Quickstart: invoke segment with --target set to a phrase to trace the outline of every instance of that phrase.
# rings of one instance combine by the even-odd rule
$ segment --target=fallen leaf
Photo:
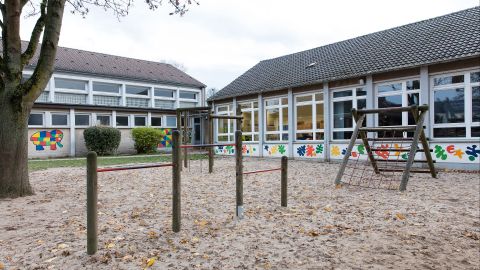
[[[335,189],[340,189],[344,186],[342,184],[336,184]]]
[[[396,213],[396,217],[400,220],[405,220],[405,218],[406,218],[404,214],[400,213]]]
[[[106,246],[106,248],[110,249],[114,247],[115,247],[115,243],[108,243]]]
[[[64,249],[68,247],[68,245],[63,243],[61,244],[60,244],[56,247],[59,249]]]
[[[318,232],[314,230],[310,230],[308,233],[308,235],[314,237],[319,236],[319,233]]]
[[[6,269],[5,268],[4,264],[0,262],[0,270]]]
[[[149,231],[148,233],[148,237],[151,239],[157,239],[159,238],[158,234],[154,231]]]
[[[56,259],[56,257],[51,258],[49,259],[44,261],[44,263],[49,263]]]
[[[199,242],[199,238],[195,237],[192,238],[192,243],[196,243]]]
[[[330,212],[334,209],[329,205],[328,205],[324,207],[324,210],[328,212]]]
[[[145,268],[146,269],[150,267],[155,263],[156,259],[157,258],[153,257],[147,260],[147,264]]]
[[[42,240],[38,240],[37,243],[39,244],[43,244],[45,242]]]

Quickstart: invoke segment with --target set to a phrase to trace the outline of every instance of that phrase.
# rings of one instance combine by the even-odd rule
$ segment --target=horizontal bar
[[[393,137],[391,138],[367,138],[368,141],[377,142],[375,141],[382,142],[393,142],[391,143],[399,142],[403,142],[407,141],[408,142],[412,142],[413,140],[413,138],[405,138],[397,137]],[[427,141],[430,141],[430,138],[426,138]]]
[[[402,172],[405,170],[403,169],[389,169],[379,168],[379,171],[388,172]],[[410,170],[410,173],[431,173],[431,171],[427,169],[428,170]]]
[[[104,172],[115,171],[130,170],[147,168],[164,167],[169,167],[173,166],[173,163],[166,163],[162,164],[156,164],[140,165],[125,167],[119,167],[101,168],[97,169],[97,172]]]
[[[212,108],[208,107],[187,107],[183,108],[177,108],[176,111],[196,111],[205,110],[209,110]]]
[[[392,131],[402,131],[400,132],[414,131],[416,128],[416,126],[405,126],[403,127],[363,127],[359,128],[359,131],[373,132]]]
[[[258,173],[269,172],[274,171],[281,170],[281,168],[275,168],[275,169],[259,170],[255,171],[243,172],[244,176],[246,174],[253,174]]]
[[[402,160],[404,159],[399,160],[387,159],[374,159],[378,162],[399,162],[404,163],[408,161],[406,160]],[[414,160],[414,163],[428,163],[428,161],[426,160]],[[436,163],[436,160],[432,160],[433,163]]]
[[[399,107],[390,107],[386,108],[370,109],[363,109],[357,110],[358,113],[363,114],[381,113],[388,112],[401,112],[410,111],[415,108],[418,108],[419,111],[426,111],[428,110],[428,106],[426,105],[417,106],[413,105],[415,106]]]
[[[381,151],[398,152],[408,152],[411,150],[409,149],[405,149],[389,148],[371,148],[371,151]],[[424,149],[417,149],[417,152],[424,152]],[[433,150],[431,149],[429,149],[429,152],[433,152]]]
[[[243,116],[239,116],[227,115],[217,115],[211,114],[210,116],[211,118],[222,119],[237,119],[242,120],[243,118]]]
[[[235,146],[235,144],[200,144],[198,145],[181,145],[180,148],[197,148],[208,147],[212,147],[229,146]]]

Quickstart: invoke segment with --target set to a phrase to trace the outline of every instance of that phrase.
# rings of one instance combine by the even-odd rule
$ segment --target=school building
[[[244,120],[241,128],[244,135],[244,155],[270,157],[288,156],[292,158],[303,158],[325,160],[342,159],[355,125],[350,109],[396,107],[423,104],[429,105],[429,112],[425,122],[425,131],[438,166],[480,169],[480,6],[446,15],[279,57],[259,62],[208,100],[217,114],[234,115],[237,105],[241,107]],[[384,114],[367,118],[367,126],[413,125],[413,119],[405,112]],[[215,123],[215,142],[231,142],[236,128],[236,121],[219,119]],[[233,154],[233,149],[221,147],[215,149],[217,154]],[[361,146],[359,141],[353,152],[361,155]],[[390,151],[389,156],[397,154]]]
[[[182,71],[169,64],[147,61],[62,47],[57,50],[54,73],[47,86],[33,106],[29,120],[29,158],[81,156],[87,153],[82,133],[88,126],[99,125],[115,127],[121,130],[121,141],[118,154],[136,153],[131,135],[131,129],[135,127],[150,126],[161,129],[163,133],[160,148],[170,146],[172,128],[177,128],[175,108],[205,106],[205,85]],[[203,122],[199,119],[192,119],[190,124],[193,143],[199,143],[204,139],[201,131]],[[24,73],[24,79],[29,77],[33,72],[37,58],[34,58]],[[54,142],[45,144],[45,141]]]

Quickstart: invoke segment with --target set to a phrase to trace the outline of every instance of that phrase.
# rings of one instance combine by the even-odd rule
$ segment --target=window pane
[[[146,117],[142,116],[135,116],[134,118],[134,122],[135,126],[145,126],[146,124]]]
[[[379,126],[385,126],[402,125],[402,113],[400,112],[388,112],[386,113],[380,113],[378,114],[378,118]],[[379,97],[378,100],[378,107],[380,108],[397,107],[401,107],[402,105],[402,96],[400,95],[394,95],[396,96]]]
[[[471,83],[480,82],[480,72],[474,72],[470,73],[470,79]]]
[[[348,101],[344,101],[336,102],[333,103],[333,110],[334,116],[333,114],[334,122],[334,128],[349,128],[353,127],[352,120],[351,110],[352,108],[352,102],[353,101],[349,100]]]
[[[480,122],[480,86],[474,86],[476,87],[472,87],[472,121],[475,122]]]
[[[280,139],[280,135],[278,134],[267,134],[266,136],[266,140],[269,141],[279,141]]]
[[[108,115],[97,115],[97,124],[105,126],[110,126],[110,116]]]
[[[228,141],[228,136],[224,135],[222,136],[218,136],[218,140],[219,142],[223,142]]]
[[[316,132],[315,135],[315,140],[323,140],[324,138],[324,133],[322,132]]]
[[[316,104],[316,128],[319,129],[324,129],[324,105],[322,104]]]
[[[437,91],[434,92],[434,123],[464,123],[464,88],[455,88],[457,89],[452,89]]]
[[[402,89],[402,84],[400,83],[394,83],[396,84],[391,84],[378,86],[378,93],[388,92],[393,91],[398,91]]]
[[[218,133],[228,133],[228,121],[230,120],[226,119],[218,119]]]
[[[241,127],[242,132],[252,132],[252,112],[243,112],[242,114],[243,118],[242,125],[242,129]]]
[[[55,125],[64,126],[68,125],[68,116],[65,114],[52,114],[51,117],[52,125]]]
[[[282,127],[283,125],[283,130],[286,131],[288,130],[288,108],[283,108],[282,111],[282,115],[283,119],[282,120],[283,122]]]
[[[280,131],[279,109],[277,108],[275,109],[267,109],[266,112],[266,130],[269,131]]]
[[[312,101],[312,95],[308,95],[306,96],[300,96],[296,97],[296,102],[303,102]]]
[[[420,104],[419,99],[419,93],[416,93],[412,94],[408,94],[407,96],[408,102],[408,106],[417,105],[419,105]],[[415,125],[416,123],[411,112],[408,112],[408,124],[411,125]]]
[[[154,126],[162,126],[162,117],[151,117],[151,125]]]
[[[247,103],[240,103],[239,105],[242,110],[245,109],[251,109],[252,107],[251,108],[252,104],[249,102]]]
[[[154,95],[158,97],[164,97],[173,98],[174,96],[174,90],[164,89],[155,88],[154,91]]]
[[[283,105],[287,105],[288,103],[288,98],[282,98],[281,101],[282,106]]]
[[[420,89],[420,81],[418,80],[411,80],[406,82],[406,86],[407,90],[416,90]]]
[[[245,141],[252,141],[253,139],[252,135],[243,135],[243,136],[242,140]]]
[[[315,101],[323,101],[323,93],[317,93],[319,94],[315,94]]]
[[[254,128],[254,132],[258,132],[259,131],[258,118],[258,110],[256,113],[254,110],[253,114]]]
[[[445,137],[464,137],[466,136],[466,132],[465,128],[461,127],[457,128],[434,128],[434,137],[438,138]]]
[[[365,109],[366,107],[366,99],[358,99],[357,102],[357,109]]]
[[[149,87],[137,86],[133,86],[127,85],[126,88],[126,93],[129,94],[143,95],[148,96],[149,90],[150,89]]]
[[[333,98],[345,97],[352,96],[352,90],[349,90],[345,91],[333,92]]]
[[[42,126],[43,124],[43,114],[31,113],[28,120],[28,125]]]
[[[366,96],[367,93],[366,92],[363,88],[357,88],[356,91],[356,96]]]
[[[176,117],[172,116],[167,116],[166,121],[166,125],[169,127],[176,127],[177,123],[176,122]]]
[[[118,94],[120,91],[120,85],[116,84],[105,83],[97,82],[93,82],[93,91],[102,92],[114,93]]]
[[[217,108],[217,112],[228,112],[228,106],[221,106]]]
[[[76,90],[86,90],[86,87],[87,81],[76,80],[68,79],[55,78],[54,80],[55,84],[55,88],[67,89]]]
[[[75,116],[75,125],[78,126],[89,126],[90,124],[90,115],[80,114],[76,115]]]
[[[179,107],[182,108],[190,108],[195,107],[197,106],[197,102],[185,102],[181,101],[183,102],[179,102]]]
[[[337,139],[335,140],[342,139],[350,139],[351,137],[353,132],[349,131],[342,132],[342,131],[340,132],[333,132],[333,139]]]
[[[471,130],[471,137],[480,137],[480,127],[472,127]]]
[[[258,102],[253,102],[253,108],[258,108]]]
[[[267,100],[266,102],[266,106],[270,106],[279,105],[279,101],[278,99],[275,99],[271,100]]]
[[[313,121],[312,116],[313,112],[312,105],[304,105],[302,106],[297,106],[297,130],[309,130],[313,128]],[[319,104],[317,105],[321,105],[323,104]]]
[[[127,116],[118,116],[117,114],[116,119],[116,124],[117,126],[128,127],[129,125],[129,117]]]
[[[181,91],[180,90],[179,96],[180,98],[185,99],[196,99],[196,94],[195,92]]]
[[[463,83],[464,81],[464,75],[458,75],[454,76],[448,76],[437,78],[434,79],[434,86],[445,85],[459,83]]]
[[[297,133],[296,135],[296,139],[299,140],[313,140],[313,133]]]

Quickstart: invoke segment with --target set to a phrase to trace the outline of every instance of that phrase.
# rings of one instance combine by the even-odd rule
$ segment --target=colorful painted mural
[[[323,152],[324,154],[324,145],[322,144],[295,144],[294,147],[294,155],[295,157],[306,158],[322,158],[324,157]]]
[[[435,144],[434,149],[433,147],[434,153],[434,157],[436,157],[437,161],[455,161],[453,160],[462,161],[469,161],[471,162],[480,161],[480,150],[477,144],[464,145],[452,144],[443,145]]]
[[[36,132],[30,137],[30,141],[35,145],[35,150],[37,151],[41,151],[45,150],[45,147],[50,147],[50,150],[54,150],[53,151],[57,150],[57,146],[61,148],[64,146],[61,142],[63,138],[63,133],[61,130],[55,129],[56,130],[46,131],[45,130]]]
[[[158,148],[168,148],[172,147],[172,135],[173,129],[165,128],[159,129],[161,132],[161,141],[159,145],[158,144]]]
[[[243,144],[242,147],[242,154],[245,156],[259,156],[258,151],[258,145],[254,144]],[[219,146],[214,148],[214,153],[220,155],[231,155],[235,154],[235,147],[233,146]]]
[[[265,157],[272,156],[270,157],[275,157],[288,156],[288,145],[284,144],[268,144],[263,146],[263,154]]]

